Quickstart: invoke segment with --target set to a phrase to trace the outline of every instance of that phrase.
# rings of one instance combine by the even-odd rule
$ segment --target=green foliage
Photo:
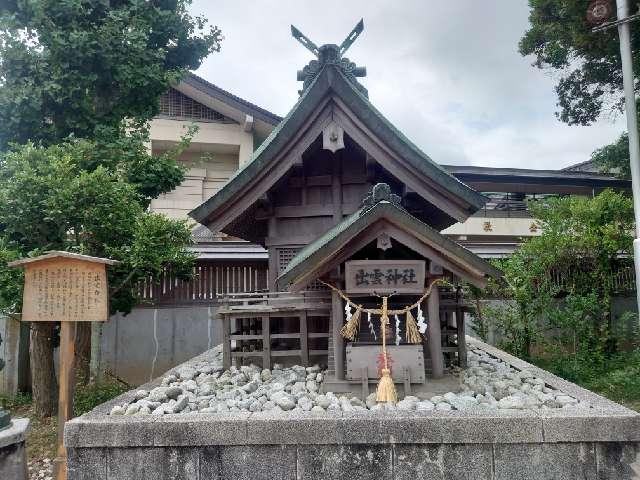
[[[610,29],[604,32],[592,33],[586,18],[587,9],[592,0],[529,0],[530,10],[529,22],[530,26],[521,39],[519,48],[522,55],[534,55],[534,67],[555,71],[559,79],[556,88],[559,111],[557,115],[564,123],[586,125],[593,123],[606,110],[623,110],[622,74],[617,29]],[[636,29],[632,29],[632,48],[634,52],[640,52],[640,34]],[[629,5],[630,11],[637,11],[639,0],[630,0]],[[636,71],[638,71],[638,53],[634,59]]]
[[[64,250],[120,260],[121,264],[109,270],[112,310],[127,312],[136,304],[135,286],[142,279],[150,275],[156,276],[165,268],[170,268],[178,275],[188,275],[194,257],[183,248],[190,242],[190,231],[185,222],[173,220],[146,210],[148,200],[127,177],[119,163],[100,165],[91,170],[84,169],[96,156],[96,143],[83,140],[74,140],[44,148],[29,144],[13,149],[0,159],[0,225],[8,254],[15,256],[35,255],[47,250]],[[19,274],[2,262],[0,266],[0,277],[11,280],[0,291],[0,296],[5,308],[15,307],[16,292],[20,283]]]
[[[504,273],[501,289],[502,296],[511,300],[510,304],[484,310],[483,314],[487,321],[492,322],[501,334],[503,347],[518,355],[528,357],[535,353],[578,356],[584,353],[594,358],[611,352],[615,346],[611,314],[611,298],[616,293],[615,274],[620,268],[628,265],[632,256],[633,208],[631,199],[621,194],[606,190],[594,198],[578,197],[554,198],[531,203],[530,210],[542,229],[542,235],[527,240],[510,258],[501,261],[499,266]]]
[[[92,410],[99,405],[112,399],[126,392],[128,387],[119,383],[111,382],[109,383],[101,383],[91,384],[84,386],[80,386],[76,389],[74,397],[74,416],[80,416]]]
[[[4,314],[12,312],[18,311],[22,303],[22,291],[23,273],[22,269],[7,268],[7,263],[20,258],[19,250],[10,248],[5,238],[0,235],[0,314]]]
[[[196,69],[209,53],[219,50],[222,37],[218,27],[209,27],[205,18],[191,16],[188,11],[191,0],[141,0],[103,1],[71,0],[60,1],[38,0],[0,2],[0,150],[4,150],[10,142],[25,143],[29,141],[53,144],[69,136],[94,139],[100,136],[100,130],[106,128],[120,132],[115,137],[123,137],[123,119],[133,119],[138,125],[153,117],[158,112],[158,99],[171,82],[178,80],[188,69]]]
[[[533,360],[537,365],[559,376],[593,391],[601,394],[612,400],[628,404],[637,410],[640,406],[640,349],[629,352],[620,352],[605,358],[600,358],[583,353],[571,358],[567,356],[556,356],[549,358],[538,357]]]
[[[28,405],[32,403],[32,397],[30,393],[26,392],[18,392],[16,396],[11,397],[4,395],[0,395],[0,407],[7,409],[14,409]]]
[[[592,153],[591,159],[601,172],[619,177],[625,179],[631,179],[628,134],[624,133],[613,143],[596,150]]]
[[[114,258],[123,262],[109,271],[112,310],[128,312],[136,302],[135,285],[143,278],[169,268],[177,275],[188,275],[194,257],[184,249],[190,241],[188,225],[147,212],[152,199],[175,188],[184,179],[184,168],[175,162],[194,134],[193,128],[176,147],[158,155],[150,155],[147,123],[158,111],[160,95],[210,53],[219,50],[222,37],[217,27],[209,27],[205,19],[188,14],[189,0],[125,0],[113,2],[78,0],[14,0],[0,3],[0,310],[16,311],[20,308],[21,271],[6,268],[6,260],[58,249]]]

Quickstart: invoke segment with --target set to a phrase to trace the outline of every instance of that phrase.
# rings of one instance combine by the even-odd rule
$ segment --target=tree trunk
[[[89,363],[91,348],[91,322],[78,322],[76,326],[75,347],[76,356],[75,357],[75,372],[77,381],[83,385],[87,385],[90,377]]]
[[[42,418],[54,415],[57,409],[57,385],[53,357],[53,350],[55,330],[55,322],[32,322],[31,327],[30,358],[32,381],[32,389],[34,406],[36,415]]]

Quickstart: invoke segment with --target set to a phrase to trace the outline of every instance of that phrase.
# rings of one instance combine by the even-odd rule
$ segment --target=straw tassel
[[[355,313],[349,318],[347,322],[340,331],[340,333],[344,338],[349,340],[354,341],[358,332],[361,314],[362,306],[357,306]]]
[[[388,366],[388,360],[386,348],[386,338],[385,331],[389,322],[387,302],[387,297],[383,297],[383,301],[381,315],[381,326],[382,350],[384,361],[384,367],[381,372],[381,377],[377,388],[376,397],[377,402],[388,402],[397,403],[397,393],[392,379],[390,370]]]
[[[406,324],[405,328],[406,330],[405,334],[407,342],[413,344],[418,344],[422,343],[422,338],[420,334],[415,320],[411,312],[412,311],[407,311],[406,318]]]

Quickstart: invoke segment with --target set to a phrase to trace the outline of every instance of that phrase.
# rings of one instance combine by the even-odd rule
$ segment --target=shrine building
[[[269,369],[275,363],[328,364],[327,388],[335,392],[347,391],[361,385],[366,392],[369,382],[378,380],[382,366],[380,344],[384,332],[391,376],[409,392],[412,384],[422,384],[466,363],[463,284],[485,287],[488,277],[501,275],[489,263],[440,232],[482,209],[487,199],[443,169],[401,133],[370,102],[365,88],[357,79],[366,73],[343,55],[362,29],[361,23],[340,46],[331,44],[318,47],[294,28],[294,36],[318,57],[297,74],[303,85],[298,102],[249,159],[217,193],[190,212],[190,216],[205,227],[264,247],[268,253],[269,292],[225,294],[220,300],[219,316],[223,326],[224,366],[258,363]],[[385,327],[377,314],[383,298],[390,316]],[[345,335],[345,324],[353,327],[352,335]]]

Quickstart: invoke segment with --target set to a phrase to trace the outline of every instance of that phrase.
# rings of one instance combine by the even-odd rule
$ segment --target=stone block
[[[0,479],[23,480],[27,480],[27,468],[25,444],[24,441],[0,447]]]
[[[393,472],[392,446],[382,445],[308,445],[298,447],[297,451],[298,457],[298,478],[308,480],[392,480]]]
[[[254,444],[289,444],[287,445],[338,443],[341,437],[341,412],[328,412],[322,413],[308,412],[290,413],[266,411],[254,413],[247,421],[247,443]]]
[[[27,418],[14,418],[8,428],[0,430],[0,448],[18,443],[25,442],[27,434],[29,430],[30,420]]]
[[[67,448],[67,457],[68,480],[106,480],[107,466],[107,448]]]
[[[107,461],[107,479],[112,480],[128,479],[143,480],[192,480],[198,478],[199,449],[191,448],[142,448],[116,448],[108,450]]]
[[[600,477],[596,477],[596,457],[594,444],[588,443],[547,443],[543,444],[494,444],[494,470],[495,480],[520,480],[541,479],[583,480],[594,480]]]
[[[176,415],[164,416],[153,423],[154,435],[153,446],[188,446],[211,445],[239,445],[247,443],[247,419],[251,417],[249,413],[222,413],[220,414]]]
[[[154,446],[154,424],[159,419],[146,417],[102,416],[102,417],[89,419],[82,417],[66,422],[64,432],[64,442],[66,447],[135,447]]]
[[[343,433],[342,442],[346,444],[362,444],[366,443],[375,444],[421,443],[440,443],[442,439],[442,423],[440,417],[429,412],[422,413],[396,412],[378,412],[343,414]]]
[[[201,450],[200,459],[199,478],[209,480],[226,480],[230,479],[245,480],[261,479],[278,480],[296,480],[296,446],[264,445],[255,447],[249,446],[229,446],[207,447]]]
[[[394,480],[414,480],[418,479],[441,480],[477,480],[492,479],[492,445],[396,445],[394,451]]]
[[[563,408],[555,410],[548,410],[540,413],[543,425],[545,442],[599,442],[640,441],[640,415],[633,414],[629,415],[616,413],[594,409]]]
[[[597,468],[597,478],[600,480],[637,480],[640,476],[640,448],[637,443],[615,443],[602,443],[596,444]]]
[[[469,411],[451,411],[449,412],[434,412],[434,417],[440,420],[442,427],[442,442],[455,444],[490,443],[511,443],[540,442],[544,441],[542,423],[539,417],[534,413],[527,411],[510,412],[506,411],[492,412],[479,411],[475,412]]]

